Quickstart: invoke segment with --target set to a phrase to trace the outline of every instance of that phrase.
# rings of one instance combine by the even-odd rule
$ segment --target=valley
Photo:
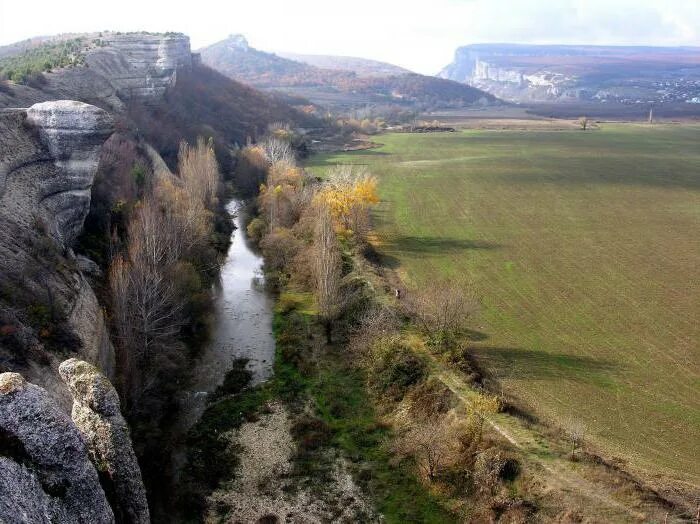
[[[152,9],[125,1],[129,24],[110,12],[111,30],[99,30],[98,15],[79,8],[50,16],[52,35],[38,36],[49,7],[28,14],[0,0],[0,17],[18,37],[0,39],[0,523],[266,523],[631,523],[698,524],[700,493],[700,235],[700,59],[688,27],[674,26],[690,44],[673,47],[470,43],[463,33],[485,15],[471,3],[399,9],[371,31],[382,6],[374,5],[355,28],[355,9],[341,20],[333,6],[245,4],[212,10]],[[445,63],[459,41],[453,62],[438,74],[418,74]],[[472,15],[447,21],[428,18],[440,11]],[[161,33],[132,28],[133,23],[154,25]],[[32,26],[18,33],[14,19]]]
[[[698,236],[698,178],[700,159],[696,145],[700,134],[698,125],[647,125],[603,123],[588,132],[555,123],[520,121],[514,129],[477,129],[445,134],[382,134],[380,147],[371,150],[314,157],[309,167],[319,175],[328,166],[347,163],[367,166],[380,180],[382,203],[375,213],[376,245],[385,264],[398,274],[408,294],[439,276],[468,281],[482,301],[482,310],[470,327],[480,334],[469,348],[495,387],[515,397],[518,404],[559,428],[576,419],[587,426],[587,438],[600,452],[664,485],[664,476],[697,486],[700,466],[695,453],[698,440],[697,367],[697,303]]]

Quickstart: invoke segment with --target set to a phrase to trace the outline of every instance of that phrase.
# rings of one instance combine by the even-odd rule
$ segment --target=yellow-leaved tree
[[[369,228],[369,213],[371,206],[379,202],[377,191],[377,180],[362,166],[341,165],[332,169],[326,182],[318,193],[317,198],[327,206],[335,222],[336,229],[342,234],[352,234],[358,242],[364,242]]]

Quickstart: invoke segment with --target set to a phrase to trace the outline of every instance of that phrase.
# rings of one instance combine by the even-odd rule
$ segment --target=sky
[[[116,0],[109,2],[94,0],[0,0],[0,46],[38,35],[106,30],[125,31],[147,30],[155,32],[176,31],[190,35],[193,50],[215,42],[231,34],[244,34],[254,48],[270,51],[356,56],[386,61],[424,74],[434,74],[450,62],[457,46],[473,43],[507,42],[511,43],[677,45],[700,46],[700,0],[356,0],[339,2],[332,0],[237,0],[204,2],[169,0]]]

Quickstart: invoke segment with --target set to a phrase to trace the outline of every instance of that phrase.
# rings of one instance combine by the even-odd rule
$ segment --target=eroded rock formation
[[[188,37],[182,34],[116,33],[106,33],[96,38],[86,36],[85,65],[55,70],[43,74],[44,83],[38,87],[15,85],[5,92],[0,91],[0,107],[22,107],[46,100],[70,99],[79,100],[115,111],[123,111],[126,102],[135,99],[147,103],[160,102],[168,89],[174,86],[177,80],[178,71],[191,68],[193,60]]]
[[[118,395],[109,380],[92,365],[76,359],[70,359],[60,364],[59,373],[68,386],[73,397],[72,419],[84,436],[96,467],[112,500],[112,506],[119,522],[149,523],[149,513],[146,495],[138,463],[132,445],[127,424],[121,413]]]
[[[19,371],[67,402],[67,391],[51,368],[57,367],[58,359],[72,353],[96,364],[109,375],[114,369],[114,352],[108,336],[101,307],[69,248],[81,229],[90,204],[90,190],[98,165],[101,145],[112,130],[112,119],[106,112],[96,107],[73,101],[56,101],[37,104],[27,109],[0,111],[0,277],[0,323],[4,330],[0,339],[0,371]],[[56,351],[46,349],[55,345]]]
[[[103,39],[104,47],[99,47],[89,52],[85,60],[90,68],[108,81],[117,91],[118,96],[125,100],[133,98],[148,99],[158,99],[176,82],[178,69],[191,68],[192,62],[189,37],[177,34],[154,35],[142,33],[110,35]]]
[[[114,521],[114,516],[98,478],[98,474],[89,459],[88,450],[82,436],[74,424],[44,389],[26,382],[18,373],[1,373],[0,378],[0,521],[10,523],[20,522],[37,523],[71,522],[80,523],[108,523]]]

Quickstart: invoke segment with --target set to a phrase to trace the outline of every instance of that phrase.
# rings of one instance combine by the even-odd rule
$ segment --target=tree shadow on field
[[[600,383],[602,378],[618,374],[623,369],[615,362],[602,358],[593,358],[586,356],[557,353],[549,353],[518,348],[480,346],[470,348],[471,353],[485,369],[487,375],[496,380],[505,379],[515,379],[544,380],[557,378]]]
[[[433,236],[428,237],[410,236],[396,236],[384,242],[377,259],[382,266],[393,269],[397,268],[401,265],[400,258],[384,253],[387,251],[401,253],[416,254],[439,257],[447,254],[452,255],[471,250],[488,250],[502,248],[500,244],[485,241]]]

